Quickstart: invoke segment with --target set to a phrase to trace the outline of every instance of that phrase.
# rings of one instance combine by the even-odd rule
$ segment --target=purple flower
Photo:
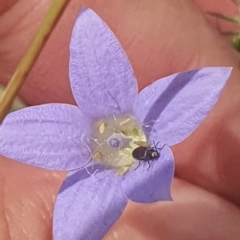
[[[121,215],[129,199],[135,202],[148,203],[164,200],[171,200],[170,187],[174,170],[174,158],[169,146],[176,144],[184,139],[193,132],[213,107],[231,72],[231,68],[211,67],[175,74],[164,78],[153,83],[138,94],[137,83],[131,66],[121,46],[111,31],[101,19],[91,9],[83,9],[77,19],[73,31],[70,47],[70,78],[73,95],[79,107],[65,104],[48,104],[26,108],[8,115],[0,128],[0,153],[5,156],[32,165],[49,169],[60,170],[71,170],[62,185],[56,200],[53,221],[53,227],[54,239],[59,240],[94,240],[101,239]],[[132,150],[145,144],[158,144],[159,159],[144,164],[143,162],[137,167],[139,161],[132,157]]]

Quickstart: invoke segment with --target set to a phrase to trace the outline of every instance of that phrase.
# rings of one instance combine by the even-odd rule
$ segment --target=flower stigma
[[[133,116],[124,114],[124,115],[110,116],[96,120],[93,124],[92,141],[91,149],[93,152],[92,158],[97,162],[114,169],[117,170],[117,175],[123,175],[127,173],[130,169],[139,162],[135,159],[134,159],[132,155],[132,151],[136,148],[140,146],[147,146],[147,142],[146,137],[140,126],[138,124]]]

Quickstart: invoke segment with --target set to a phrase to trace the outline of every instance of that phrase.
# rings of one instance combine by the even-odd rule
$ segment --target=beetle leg
[[[141,162],[139,161],[138,165],[134,170],[134,171],[140,166]]]
[[[150,161],[147,161],[148,165],[149,165],[147,171],[149,170],[151,166],[149,162]]]

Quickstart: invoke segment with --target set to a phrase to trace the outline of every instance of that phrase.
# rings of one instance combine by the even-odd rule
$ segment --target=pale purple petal
[[[148,135],[151,134],[153,140],[158,137],[160,142],[166,143],[169,145],[173,145],[183,140],[195,130],[212,109],[227,81],[231,73],[231,68],[223,67],[207,67],[201,69],[175,74],[159,80],[155,82],[140,92],[134,105],[134,113],[137,119],[143,126],[143,128]]]
[[[170,191],[171,185],[172,180],[174,172],[174,158],[172,152],[169,147],[165,145],[162,150],[159,151],[161,155],[159,159],[154,161],[149,161],[150,169],[147,162],[143,163],[137,168],[136,168],[127,174],[126,175],[122,182],[122,188],[126,195],[126,197],[132,201],[140,203],[150,203],[159,201],[172,200]]]
[[[3,123],[0,127],[0,154],[15,160],[32,165],[49,169],[64,170],[76,169],[84,164],[90,156],[90,151],[87,146],[89,141],[88,137],[91,133],[91,121],[87,116],[82,113],[78,107],[72,105],[62,104],[47,104],[38,106],[30,107],[11,113],[5,118]]]
[[[128,59],[120,44],[112,32],[96,13],[89,9],[83,9],[76,20],[73,30],[70,46],[70,80],[73,94],[76,101],[80,107],[89,117],[94,118],[128,112],[132,112],[133,103],[137,95],[137,83],[132,68]]]
[[[83,169],[79,171],[74,171],[69,173],[63,184],[57,197],[54,211],[53,224],[53,230],[54,240],[100,240],[108,231],[121,215],[126,205],[127,201],[122,192],[121,185],[121,178],[116,177],[116,175],[112,170],[98,169],[99,168],[94,166],[88,168],[88,170]]]

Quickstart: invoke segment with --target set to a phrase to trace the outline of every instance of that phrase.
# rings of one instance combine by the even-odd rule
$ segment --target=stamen
[[[131,136],[131,132],[126,130],[121,130],[121,133],[127,136]]]
[[[92,159],[97,161],[108,167],[110,167],[116,170],[119,177],[127,173],[132,167],[136,165],[137,161],[133,158],[132,153],[133,149],[140,146],[147,146],[146,136],[133,117],[125,114],[125,115],[116,115],[109,116],[105,118],[99,119],[93,124],[92,139],[92,144],[91,148],[93,153]]]
[[[134,121],[134,119],[132,118],[128,118],[120,122],[120,126],[122,126],[130,123]]]
[[[99,131],[102,135],[103,134],[106,128],[107,124],[104,122],[102,122],[99,126]]]
[[[133,143],[139,146],[145,146],[146,147],[147,146],[147,142],[141,141],[134,141]]]
[[[102,152],[100,151],[98,151],[94,153],[92,157],[94,161],[95,160],[100,159],[104,156]]]
[[[122,167],[118,170],[118,171],[116,175],[117,176],[122,176],[126,174],[131,168],[132,166],[127,165]]]
[[[138,136],[139,134],[138,129],[134,128],[135,129],[131,129],[133,130],[131,131],[133,136]]]

